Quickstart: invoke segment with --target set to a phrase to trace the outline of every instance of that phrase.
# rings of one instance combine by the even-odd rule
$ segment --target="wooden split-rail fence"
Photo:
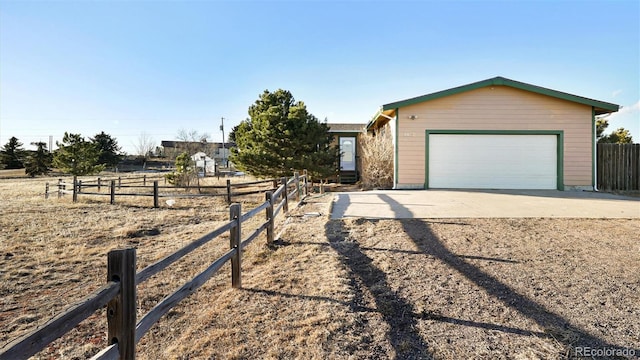
[[[60,179],[54,184],[45,183],[45,199],[54,194],[61,197],[67,194],[72,195],[73,202],[77,202],[79,195],[109,196],[111,205],[116,203],[116,197],[128,196],[145,197],[153,197],[153,208],[159,208],[159,198],[224,197],[228,204],[232,203],[234,197],[263,193],[269,190],[273,191],[280,185],[286,182],[288,178],[262,180],[249,182],[232,183],[231,179],[226,179],[226,185],[205,185],[181,186],[167,185],[165,178],[155,178],[144,175],[139,177],[119,177],[115,179],[106,179],[98,178],[94,180],[80,180],[75,175],[70,183]],[[294,178],[304,182],[307,187],[307,170],[304,170],[302,175],[295,173]],[[191,190],[197,190],[197,193],[186,193]],[[183,192],[175,192],[179,190]]]
[[[59,314],[37,329],[11,342],[0,350],[0,360],[26,359],[42,350],[100,309],[106,306],[107,337],[109,345],[91,358],[95,359],[135,359],[136,345],[140,340],[161,317],[203,285],[227,262],[231,261],[231,283],[233,288],[242,288],[242,250],[266,230],[267,245],[274,243],[275,219],[280,212],[288,213],[289,201],[295,199],[298,203],[308,192],[307,174],[301,176],[296,173],[294,177],[281,184],[274,192],[267,191],[263,203],[243,214],[240,204],[232,204],[229,209],[229,221],[209,233],[136,273],[136,249],[131,248],[109,251],[107,262],[107,283],[65,311]],[[228,231],[230,240],[229,250],[209,265],[206,269],[159,302],[137,322],[136,316],[136,290],[139,285],[193,251]],[[264,211],[266,220],[243,239],[242,223],[258,215]]]

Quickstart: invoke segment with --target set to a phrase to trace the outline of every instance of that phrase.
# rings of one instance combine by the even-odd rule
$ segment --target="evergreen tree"
[[[598,140],[598,142],[602,142],[599,140],[601,139],[605,136],[604,133],[607,128],[609,125],[608,120],[601,118],[597,119],[596,120],[596,137]]]
[[[59,169],[60,171],[74,175],[87,175],[97,173],[104,170],[104,165],[98,163],[100,152],[94,144],[86,141],[80,134],[71,134],[65,132],[62,143],[57,142],[58,150],[55,151],[53,159],[53,166]]]
[[[47,149],[46,143],[42,142],[35,142],[30,144],[37,147],[36,151],[27,156],[27,158],[25,162],[26,174],[32,177],[39,175],[45,175],[49,173],[51,169],[50,168],[52,164],[52,155]]]
[[[236,139],[235,135],[237,130],[239,129],[240,125],[241,124],[234,126],[228,136],[228,142],[235,143]]]
[[[0,164],[3,164],[5,169],[17,169],[24,168],[23,160],[25,153],[24,149],[22,148],[23,144],[15,137],[11,137],[8,142],[0,151]]]
[[[241,122],[238,127],[234,128],[233,135],[237,147],[232,150],[231,161],[240,169],[258,177],[270,177],[291,176],[293,171],[297,170],[308,169],[312,176],[323,178],[333,175],[336,171],[339,152],[336,146],[332,146],[332,137],[326,124],[319,122],[317,118],[308,112],[304,103],[300,101],[296,102],[290,91],[280,89],[274,92],[265,91],[255,103],[248,110],[250,118]]]
[[[600,118],[596,120],[596,135],[598,143],[616,143],[621,144],[628,143],[632,143],[633,139],[628,130],[621,127],[609,134],[605,135],[604,133],[609,125],[608,120]]]
[[[193,161],[187,152],[184,152],[177,156],[175,163],[176,170],[174,172],[164,175],[168,182],[177,186],[189,186],[193,179],[197,177],[195,165]]]
[[[633,141],[632,137],[627,129],[622,128],[618,128],[618,129],[614,131],[610,134],[602,137],[598,142],[605,143],[612,143],[621,144],[632,143]]]
[[[101,133],[97,134],[94,138],[90,138],[91,141],[96,147],[99,151],[99,155],[97,163],[100,164],[105,165],[105,167],[110,167],[115,168],[120,161],[122,160],[123,156],[121,152],[121,148],[118,144],[116,139],[102,131]]]

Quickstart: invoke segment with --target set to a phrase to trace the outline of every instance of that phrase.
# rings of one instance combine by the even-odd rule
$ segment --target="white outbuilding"
[[[214,174],[216,171],[216,167],[215,160],[206,155],[207,154],[203,152],[199,152],[192,155],[191,158],[194,162],[196,167],[201,174],[203,169],[207,168],[206,169],[206,173]]]

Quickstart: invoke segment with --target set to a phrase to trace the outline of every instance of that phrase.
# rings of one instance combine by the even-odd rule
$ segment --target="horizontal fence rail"
[[[265,194],[265,201],[242,215],[240,204],[232,204],[229,208],[229,220],[212,231],[164,258],[159,260],[136,273],[136,249],[112,250],[108,255],[107,284],[68,309],[50,320],[46,324],[15,340],[0,349],[0,360],[26,359],[42,350],[49,344],[71,330],[78,324],[106,305],[106,311],[109,345],[91,358],[94,359],[135,359],[135,346],[158,320],[181,301],[195,292],[209,280],[226,262],[231,262],[231,281],[234,288],[241,288],[241,251],[266,230],[267,245],[272,245],[274,241],[274,221],[279,211],[284,208],[287,213],[289,199],[294,196],[298,199],[307,195],[307,177],[306,170],[304,175],[295,174],[291,180],[283,178],[274,193],[268,190]],[[206,269],[160,301],[136,323],[136,298],[137,286],[203,245],[229,231],[229,250],[210,264]],[[242,241],[242,224],[264,211],[266,220],[250,232],[251,233]],[[115,187],[115,180],[110,180],[110,187]],[[273,181],[269,180],[269,184],[273,185]]]
[[[110,282],[93,293],[50,320],[35,331],[12,342],[6,345],[6,350],[0,351],[0,360],[8,359],[28,358],[43,349],[50,343],[67,333],[82,321],[104,306],[119,293],[119,284],[115,282]]]
[[[160,181],[146,176],[134,178],[128,178],[85,180],[74,177],[70,183],[59,179],[57,184],[45,183],[45,199],[55,193],[59,198],[65,195],[71,195],[74,202],[78,201],[78,196],[82,195],[99,196],[109,196],[111,205],[116,203],[116,197],[153,197],[153,208],[159,207],[159,198],[189,198],[212,197],[225,197],[229,205],[235,197],[258,194],[277,190],[279,185],[285,184],[290,187],[297,183],[296,190],[289,191],[290,197],[303,185],[307,191],[309,183],[306,169],[302,175],[296,175],[284,183],[281,179],[272,179],[237,183],[233,183],[230,179],[226,179],[226,185],[209,185],[169,186],[165,184],[160,185]],[[168,190],[181,191],[198,190],[198,193],[168,192]],[[254,190],[243,190],[241,189],[254,188]],[[108,191],[102,193],[103,188]]]

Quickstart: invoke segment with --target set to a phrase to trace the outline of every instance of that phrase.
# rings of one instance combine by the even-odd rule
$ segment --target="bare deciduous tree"
[[[150,135],[143,131],[139,136],[137,141],[134,145],[136,153],[136,155],[142,156],[146,160],[149,158],[153,151],[156,147],[156,142]]]
[[[209,155],[212,149],[212,144],[207,141],[211,137],[206,133],[200,133],[195,130],[190,130],[180,129],[177,134],[177,139],[182,143],[178,146],[180,151],[184,151],[191,155],[199,151],[203,151]]]

